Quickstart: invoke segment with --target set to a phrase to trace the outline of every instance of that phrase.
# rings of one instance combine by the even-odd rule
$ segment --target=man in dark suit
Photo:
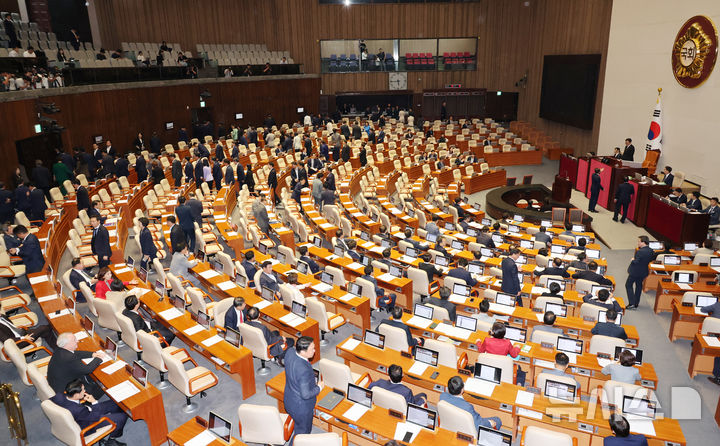
[[[590,303],[590,304],[604,308],[607,310],[613,309],[616,313],[620,313],[622,309],[618,302],[614,299],[610,300],[610,292],[606,289],[602,289],[598,291],[597,296],[590,294],[583,296],[583,302]]]
[[[630,426],[627,420],[621,415],[617,413],[610,415],[609,424],[614,436],[609,436],[604,438],[603,443],[604,446],[648,446],[647,438],[642,434],[630,434]]]
[[[274,201],[272,202],[276,205],[281,201],[279,196],[277,194],[276,189],[278,184],[277,173],[274,162],[270,162],[269,165],[272,168],[268,175],[267,182]]]
[[[448,276],[451,277],[462,279],[465,281],[468,286],[473,287],[477,284],[477,280],[473,278],[471,274],[467,270],[468,260],[464,258],[460,258],[458,261],[457,267],[453,268],[448,271]]]
[[[180,244],[186,245],[187,242],[185,233],[183,229],[177,223],[177,218],[173,215],[167,216],[167,220],[170,224],[170,235],[171,249],[173,253],[179,252]]]
[[[49,191],[51,187],[52,183],[52,175],[49,169],[42,164],[44,163],[40,160],[38,158],[35,162],[35,166],[31,172],[31,179],[33,183],[37,187],[43,191],[44,195],[49,196]]]
[[[351,151],[349,143],[345,143],[342,148],[341,151],[341,158],[343,162],[344,163],[349,161],[351,155]]]
[[[700,200],[700,193],[697,191],[692,191],[686,203],[686,207],[689,209],[699,211],[703,210],[702,209],[702,204]]]
[[[309,267],[312,274],[316,274],[320,271],[320,267],[315,260],[308,256],[308,250],[307,246],[298,246],[298,252],[300,255],[299,261],[300,260],[308,264]]]
[[[370,391],[373,387],[378,387],[401,395],[406,401],[408,403],[419,405],[424,405],[426,401],[427,395],[423,393],[414,396],[412,390],[403,384],[402,385],[403,371],[402,367],[396,364],[392,364],[388,369],[389,380],[377,380],[372,382],[368,387]]]
[[[343,122],[343,123],[340,128],[340,131],[341,135],[345,137],[345,139],[349,139],[351,135],[351,131],[349,125],[348,127],[347,122]]]
[[[141,217],[139,220],[142,226],[139,236],[139,240],[142,256],[142,260],[141,264],[147,269],[149,269],[152,262],[157,256],[157,247],[156,247],[150,231],[148,227],[149,223],[149,219],[145,217]]]
[[[127,178],[129,175],[129,161],[125,155],[122,155],[115,160],[115,173],[118,178],[123,176]]]
[[[599,211],[596,211],[595,207],[597,203],[600,191],[605,189],[601,184],[601,178],[599,174],[603,169],[599,168],[595,168],[594,172],[592,175],[591,179],[589,211],[594,213]]]
[[[308,162],[308,171],[309,175],[313,175],[321,170],[323,166],[323,163],[317,157],[317,155],[313,154],[310,158]]]
[[[449,317],[451,321],[455,321],[456,317],[456,305],[448,300],[451,294],[450,288],[444,286],[439,289],[439,298],[430,296],[427,303],[440,307],[444,308],[447,310]]]
[[[645,278],[649,275],[649,264],[655,259],[656,255],[653,250],[649,247],[649,238],[646,236],[639,236],[637,249],[631,262],[627,270],[628,276],[625,286],[629,303],[626,309],[636,309],[639,305],[643,282]]]
[[[28,328],[20,328],[15,326],[10,319],[8,319],[4,311],[0,309],[0,343],[4,343],[8,339],[13,339],[20,349],[26,346],[41,337],[49,347],[53,351],[57,349],[55,334],[49,325],[38,325]]]
[[[573,279],[581,279],[586,280],[597,283],[601,285],[612,285],[612,281],[606,278],[602,275],[597,273],[598,266],[595,261],[590,261],[588,264],[588,269],[586,270],[576,272],[572,276]]]
[[[110,265],[110,259],[112,255],[112,249],[110,245],[110,239],[108,230],[101,224],[100,219],[96,216],[92,216],[90,219],[91,226],[93,227],[93,234],[91,240],[92,253],[98,257],[98,264],[100,268]]]
[[[186,183],[190,183],[194,179],[194,175],[193,166],[189,156],[185,157],[184,171],[184,175]]]
[[[174,180],[174,185],[176,188],[181,186],[182,182],[183,173],[182,166],[182,162],[174,155],[176,154],[171,154],[170,156],[172,160],[171,167],[171,175]]]
[[[562,267],[562,258],[554,258],[551,266],[546,267],[544,270],[540,271],[537,269],[535,269],[534,273],[536,276],[549,275],[556,275],[561,276],[564,278],[569,278],[570,274],[566,270],[566,269]]]
[[[672,167],[670,166],[665,166],[662,172],[664,175],[662,182],[671,187],[673,186],[674,176],[671,172],[672,172]]]
[[[285,367],[286,379],[283,398],[284,405],[288,413],[294,421],[294,430],[293,435],[308,434],[312,431],[312,426],[314,410],[317,400],[317,396],[324,386],[322,381],[316,382],[312,366],[310,362],[315,353],[315,345],[312,338],[308,336],[302,336],[297,341],[294,348],[290,348],[285,357]]]
[[[80,184],[80,182],[74,179],[72,181],[75,188],[77,204],[78,211],[85,209],[86,210],[90,208],[90,201],[88,192],[86,188]]]
[[[395,306],[391,311],[392,319],[385,319],[380,322],[374,331],[378,331],[380,325],[385,324],[399,328],[403,330],[406,334],[408,346],[414,349],[415,345],[423,345],[422,338],[413,338],[411,332],[409,328],[402,320],[403,311],[400,306]]]
[[[174,333],[169,329],[153,319],[147,319],[139,313],[140,303],[136,295],[131,294],[126,297],[124,302],[125,308],[122,312],[123,315],[127,317],[132,321],[135,331],[139,331],[142,330],[148,333],[152,331],[156,332],[170,345],[175,338]]]
[[[254,253],[252,250],[245,251],[244,258],[241,263],[246,273],[248,280],[248,286],[254,286],[254,277],[258,269],[256,265]]]
[[[203,207],[202,202],[197,199],[194,192],[190,192],[189,195],[190,198],[186,201],[186,205],[190,208],[191,212],[194,222],[198,223],[199,226],[202,227],[202,217]],[[194,227],[193,229],[193,238],[194,236]]]
[[[606,322],[597,322],[590,332],[594,335],[600,335],[614,337],[625,340],[627,340],[627,335],[623,327],[615,323],[617,316],[617,312],[613,309],[606,310]]]
[[[86,392],[86,386],[82,380],[76,379],[65,384],[61,390],[49,399],[57,405],[68,410],[81,429],[86,428],[97,422],[102,418],[106,417],[115,423],[115,429],[98,444],[105,446],[125,446],[125,444],[116,440],[121,436],[128,417],[122,409],[112,400],[98,402],[94,396]],[[95,428],[84,434],[90,434],[103,427],[108,426],[107,422],[102,422]]]
[[[117,153],[110,140],[107,140],[106,143],[105,153],[109,155],[113,158],[117,155]]]
[[[191,252],[194,252],[195,244],[194,224],[195,220],[193,217],[191,208],[186,203],[186,198],[183,196],[179,196],[178,201],[179,205],[175,209],[180,228],[183,230],[185,236],[185,240]]]
[[[632,146],[632,142],[631,138],[627,138],[626,140],[625,138],[625,145],[622,156],[622,160],[633,161],[634,159],[634,155],[635,149],[633,145]]]
[[[20,43],[17,37],[17,33],[14,22],[12,21],[10,13],[5,14],[3,23],[5,31],[9,39],[8,46],[10,48],[15,48],[20,46]]]
[[[325,180],[324,185],[324,187],[330,190],[335,191],[336,189],[336,184],[334,172],[333,173],[332,169],[328,168],[328,173]]]
[[[483,226],[478,234],[476,238],[477,242],[489,248],[494,249],[495,245],[489,232],[488,226]],[[541,231],[545,228],[541,227]],[[535,238],[537,238],[538,233]]]
[[[621,184],[619,185],[615,194],[615,209],[613,219],[614,221],[618,221],[618,214],[622,208],[622,214],[621,223],[624,223],[627,216],[628,209],[633,195],[634,195],[634,188],[628,182],[627,177],[624,177]]]
[[[26,183],[22,183],[15,189],[14,194],[15,207],[20,211],[24,212],[27,217],[30,217],[30,213],[32,208],[30,197],[30,190]]]
[[[702,212],[707,213],[710,215],[709,225],[712,226],[720,224],[720,206],[718,206],[718,197],[712,197],[710,201],[710,205]]]
[[[31,210],[29,216],[31,220],[36,221],[45,221],[45,212],[47,208],[45,192],[31,183],[29,186],[30,190],[30,194]]]
[[[49,362],[47,369],[47,379],[49,384],[57,394],[62,394],[68,382],[78,379],[82,381],[87,391],[95,398],[99,398],[104,394],[102,389],[88,376],[91,373],[102,363],[102,359],[105,354],[100,351],[93,352],[85,351],[77,351],[78,342],[74,334],[70,332],[60,333],[57,339],[57,348],[54,352]],[[87,365],[82,359],[92,359]]]
[[[502,260],[501,264],[502,276],[502,282],[501,291],[511,295],[516,296],[516,302],[518,306],[522,306],[522,300],[520,296],[522,286],[518,277],[518,270],[516,262],[520,255],[520,250],[514,247],[509,250],[508,256]]]
[[[436,268],[434,264],[430,263],[431,259],[431,255],[425,251],[417,257],[422,261],[418,264],[418,268],[426,272],[428,279],[429,283],[433,281],[435,276],[442,277],[442,272]]]
[[[458,218],[461,219],[465,218],[465,211],[462,207],[462,200],[460,197],[456,197],[451,205],[455,208],[458,214]]]
[[[273,270],[272,266],[273,264],[268,259],[261,264],[262,272],[259,278],[259,284],[261,288],[268,288],[272,290],[279,296],[279,284],[282,283]]]
[[[284,358],[288,349],[294,345],[294,340],[289,337],[282,337],[277,330],[272,331],[258,320],[260,313],[259,309],[255,307],[250,307],[247,312],[247,319],[245,323],[250,326],[260,329],[266,342],[270,349],[270,353],[274,358],[277,364],[284,367]]]
[[[45,261],[38,238],[33,234],[29,233],[28,229],[23,225],[19,225],[13,228],[13,233],[21,242],[20,246],[8,250],[11,254],[19,256],[26,268],[26,273],[29,274],[42,271]]]
[[[248,309],[244,298],[240,297],[236,297],[233,301],[233,306],[226,311],[224,319],[224,328],[231,328],[238,331],[238,325],[246,322],[247,314]]]
[[[85,283],[93,292],[95,289],[95,285],[97,282],[97,278],[91,276],[87,273],[84,270],[81,259],[78,257],[72,259],[71,264],[72,268],[69,276],[69,280],[74,290],[80,290],[81,283]],[[80,291],[75,296],[77,302],[84,302],[84,297]]]
[[[13,221],[15,212],[14,210],[13,195],[11,191],[7,189],[4,183],[0,180],[0,224],[9,222]]]
[[[137,183],[141,183],[147,179],[148,173],[147,164],[146,160],[143,155],[138,153],[136,157],[136,161],[135,168],[137,175]]]
[[[681,188],[676,188],[672,190],[671,190],[670,194],[666,197],[670,200],[678,204],[683,204],[687,203],[687,196],[683,193]]]
[[[213,160],[212,171],[214,182],[214,186],[215,190],[219,191],[221,189],[223,176],[222,175],[222,171],[220,163],[218,159],[214,158]]]
[[[223,162],[224,180],[226,185],[230,186],[234,184],[235,180],[235,173],[234,169],[230,163],[230,159],[224,159]]]

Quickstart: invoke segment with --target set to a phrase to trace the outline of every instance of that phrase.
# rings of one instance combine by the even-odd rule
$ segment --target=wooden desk
[[[719,273],[709,266],[702,266],[693,264],[688,262],[685,262],[680,265],[665,265],[658,263],[651,263],[649,266],[649,275],[645,280],[643,286],[643,291],[657,290],[658,284],[662,279],[672,279],[672,273],[677,270],[694,271],[698,274],[698,279],[696,283],[700,284],[704,284],[708,281],[713,281]]]
[[[708,336],[703,335],[700,333],[695,333],[693,346],[689,362],[688,373],[693,380],[698,374],[713,375],[714,358],[720,357],[720,347],[710,346],[707,340]]]
[[[653,194],[657,194],[661,196],[667,196],[672,188],[664,183],[656,184],[640,183],[634,180],[629,182],[635,185],[637,189],[635,200],[635,209],[634,214],[631,219],[637,226],[642,227],[646,226],[649,204]]]
[[[151,384],[136,394],[125,400],[115,402],[134,420],[144,419],[148,428],[150,441],[153,446],[160,445],[166,441],[168,430],[163,401],[161,392]],[[40,300],[39,304],[49,323],[56,333],[70,332],[75,333],[83,331],[80,314],[55,317],[48,317],[55,312],[66,308],[65,303],[61,297],[48,300],[42,299],[47,296],[58,296],[49,276],[40,273],[28,275],[29,279],[46,277],[46,280],[32,285],[35,296]],[[103,389],[107,389],[130,379],[130,374],[123,369],[110,375],[101,371],[105,366],[100,366],[90,375],[100,384]],[[93,351],[101,350],[100,338],[96,335],[79,340],[78,350]]]
[[[464,191],[466,195],[469,195],[479,191],[496,187],[506,186],[506,171],[503,169],[499,169],[480,174],[475,172],[472,176],[463,176],[462,181],[465,187]]]
[[[680,302],[684,293],[689,291],[706,292],[718,296],[720,295],[720,285],[708,285],[700,282],[690,285],[691,289],[683,289],[673,282],[665,282],[661,279],[657,285],[654,309],[655,313],[658,313],[672,311],[672,305],[674,301]]]
[[[197,417],[196,417],[189,420],[171,432],[167,436],[168,444],[171,446],[176,445],[181,446],[206,430],[205,428],[198,423]],[[239,440],[231,436],[230,446],[246,446],[246,444]],[[228,444],[215,438],[208,446],[227,446]]]
[[[668,240],[676,244],[682,244],[686,242],[695,242],[700,243],[706,239],[709,222],[709,214],[703,213],[692,212],[674,207],[655,197],[650,197],[647,215],[646,229],[652,234],[663,240]]]
[[[672,317],[669,332],[669,339],[673,342],[677,339],[693,339],[700,329],[704,320],[707,316],[695,313],[695,307],[683,307],[679,299],[672,302]]]

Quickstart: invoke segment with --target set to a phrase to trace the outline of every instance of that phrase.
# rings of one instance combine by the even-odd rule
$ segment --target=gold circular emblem
[[[708,78],[712,71],[717,57],[718,38],[716,29],[713,22],[707,16],[695,16],[685,22],[679,31],[674,42],[671,58],[673,73],[677,81],[686,88],[694,88],[700,85]]]

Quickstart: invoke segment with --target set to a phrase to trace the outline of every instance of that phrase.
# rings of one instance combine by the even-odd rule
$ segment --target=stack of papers
[[[160,313],[157,314],[164,319],[168,321],[181,316],[183,315],[183,312],[182,312],[176,308],[171,308],[160,312]]]
[[[641,434],[648,436],[655,436],[656,432],[654,426],[653,421],[648,419],[628,417],[627,419],[629,423],[631,432]]]
[[[228,291],[228,290],[236,288],[237,286],[234,282],[230,281],[224,281],[226,282],[222,282],[217,285],[222,291]]]
[[[361,343],[358,339],[351,338],[346,341],[342,346],[341,344],[341,348],[351,351],[355,349]]]
[[[499,313],[504,314],[511,315],[514,313],[515,307],[508,306],[499,304],[492,302],[490,304],[490,311],[494,313]]]
[[[115,270],[116,275],[117,274],[120,274],[128,272],[132,271],[131,270],[131,269],[127,267],[123,267],[125,268],[120,268]]]
[[[338,297],[338,301],[339,300],[347,303],[348,302],[352,299],[356,297],[356,296],[350,293],[343,295]]]
[[[386,282],[390,282],[395,279],[396,279],[396,277],[388,273],[385,273],[377,277],[377,279]]]
[[[88,337],[88,333],[85,331],[81,331],[74,333],[76,340],[79,341],[83,339]]]
[[[465,390],[476,394],[484,396],[489,397],[491,396],[497,384],[492,382],[475,378],[467,378],[465,385]]]
[[[293,327],[296,327],[304,323],[306,320],[292,313],[289,313],[284,316],[278,319],[280,321],[284,323]]]
[[[219,276],[220,274],[215,271],[211,269],[204,271],[201,273],[198,274],[205,279],[211,279],[211,278]]]
[[[216,436],[207,430],[203,430],[202,432],[194,437],[188,441],[184,443],[184,446],[206,446],[211,443],[216,439]]]
[[[555,368],[554,362],[539,359],[535,359],[535,366],[544,367],[544,368],[553,369]]]
[[[186,335],[190,336],[200,332],[204,330],[204,329],[201,325],[197,324],[183,331]]]
[[[120,370],[125,367],[126,363],[122,360],[118,360],[113,363],[101,369],[101,371],[109,375],[110,375]]]
[[[424,329],[428,327],[432,324],[433,320],[420,317],[416,316],[412,316],[407,322],[408,325],[411,325],[422,328]]]
[[[712,347],[720,347],[720,339],[717,338],[713,336],[703,336],[704,339],[707,344]]]
[[[531,292],[533,294],[540,294],[544,293],[549,292],[549,289],[544,287],[539,287],[533,286]]]
[[[347,268],[355,270],[363,268],[365,266],[357,262],[353,262],[345,266]]]
[[[330,223],[323,223],[319,225],[322,229],[328,229],[333,227],[334,226]]]
[[[369,409],[368,407],[358,403],[355,404],[343,414],[343,417],[351,421],[355,422],[359,420]]]
[[[30,284],[33,285],[40,283],[47,282],[49,279],[47,275],[43,275],[41,276],[33,277],[29,279]]]
[[[252,305],[260,310],[266,307],[271,305],[271,303],[269,301],[265,300],[261,300],[256,303]]]
[[[409,369],[408,372],[417,376],[422,376],[429,366],[428,364],[416,361],[413,364]]]
[[[400,441],[410,443],[416,438],[421,429],[419,425],[412,423],[404,422],[397,423],[396,428],[393,439]],[[411,434],[410,438],[408,439],[405,438],[406,434]]]
[[[517,404],[531,407],[533,404],[534,398],[534,394],[526,391],[520,390],[517,393],[515,403]]]
[[[413,263],[416,259],[412,257],[406,255],[402,255],[399,259],[404,262],[411,263]]]
[[[40,297],[37,299],[38,303],[46,302],[49,301],[57,299],[58,296],[56,294],[52,294],[54,295],[51,295]]]
[[[463,304],[466,302],[466,296],[458,295],[460,294],[454,294],[454,293],[449,296],[449,301],[454,303]]]
[[[605,367],[610,364],[614,362],[613,360],[609,359],[600,358],[598,357],[597,359],[598,365],[604,368]]]
[[[320,293],[325,293],[331,290],[332,290],[333,286],[322,282],[317,284],[316,284],[311,287],[314,290]]]
[[[690,290],[693,288],[689,284],[679,283],[677,284],[676,285],[681,289],[686,290]]]
[[[140,390],[130,381],[126,380],[112,387],[107,389],[106,392],[111,398],[117,402],[122,401],[140,392]]]
[[[213,345],[222,341],[223,341],[223,337],[222,339],[219,335],[215,335],[201,342],[205,347],[209,347]]]

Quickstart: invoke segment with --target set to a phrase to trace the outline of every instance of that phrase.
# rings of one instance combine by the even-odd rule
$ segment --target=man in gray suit
[[[258,227],[266,234],[270,232],[269,219],[268,213],[265,207],[264,202],[264,194],[259,194],[258,198],[253,202],[251,207],[252,211],[257,223]]]

